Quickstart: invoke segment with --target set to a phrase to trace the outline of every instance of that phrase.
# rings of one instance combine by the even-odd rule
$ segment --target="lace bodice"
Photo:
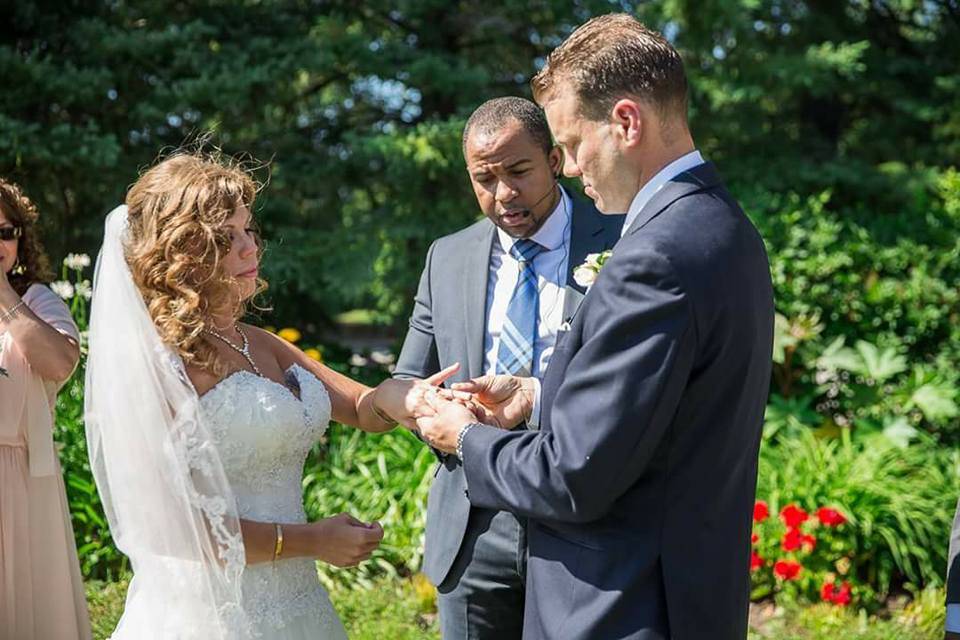
[[[302,474],[306,455],[327,429],[331,413],[330,398],[322,382],[300,365],[293,365],[286,373],[287,386],[247,371],[237,371],[223,380],[201,397],[201,409],[214,437],[226,475],[236,498],[240,517],[249,520],[290,524],[306,522],[302,499]],[[318,638],[342,638],[342,627],[318,579],[314,561],[309,559],[290,559],[247,566],[243,575],[243,596],[245,609],[265,637],[282,637],[281,629],[306,626],[319,632]]]
[[[236,497],[241,518],[267,522],[304,523],[301,482],[305,458],[327,429],[331,407],[326,389],[320,380],[298,365],[293,365],[286,373],[288,387],[247,371],[239,371],[227,377],[202,396],[201,405],[219,449],[225,472]],[[291,389],[299,391],[299,400]]]

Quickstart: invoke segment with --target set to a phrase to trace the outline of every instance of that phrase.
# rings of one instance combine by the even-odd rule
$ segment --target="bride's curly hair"
[[[127,193],[129,234],[125,246],[126,260],[156,328],[164,342],[176,349],[184,362],[221,376],[226,370],[215,350],[201,335],[209,327],[212,315],[227,312],[238,319],[246,312],[247,302],[236,295],[237,281],[223,271],[221,263],[232,247],[224,225],[238,207],[245,206],[252,211],[259,184],[240,162],[216,154],[181,150],[174,153],[145,172]],[[266,290],[266,282],[258,278],[256,294]]]

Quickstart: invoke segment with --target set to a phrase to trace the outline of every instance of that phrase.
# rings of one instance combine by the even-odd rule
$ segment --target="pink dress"
[[[53,409],[60,385],[43,380],[34,373],[9,334],[0,333],[0,367],[6,369],[9,377],[0,377],[0,637],[4,640],[66,640],[89,639],[91,634],[84,592],[61,472],[52,439]],[[47,287],[33,284],[22,298],[35,314],[60,332],[78,340],[78,331],[65,304]]]

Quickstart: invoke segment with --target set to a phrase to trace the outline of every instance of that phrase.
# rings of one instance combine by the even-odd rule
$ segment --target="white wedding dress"
[[[327,429],[331,414],[330,398],[322,382],[304,368],[296,364],[286,371],[287,387],[247,371],[239,371],[228,376],[200,398],[200,409],[211,431],[228,481],[236,499],[239,518],[269,523],[298,524],[307,522],[302,499],[302,477],[305,458]],[[263,638],[273,640],[339,640],[347,637],[343,626],[318,578],[313,559],[298,558],[248,565],[242,574],[242,599],[244,611],[256,632]]]

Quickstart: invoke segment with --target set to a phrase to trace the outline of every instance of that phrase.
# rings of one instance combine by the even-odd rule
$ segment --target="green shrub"
[[[807,197],[754,190],[742,194],[744,207],[756,222],[769,250],[778,311],[791,321],[791,329],[803,332],[801,341],[821,333],[833,339],[844,338],[848,346],[864,340],[882,350],[893,348],[912,364],[932,367],[951,384],[955,384],[960,357],[960,292],[955,285],[960,279],[960,172],[953,168],[939,172],[931,170],[912,178],[911,195],[898,213],[871,211],[863,205],[836,205],[829,190]],[[792,395],[791,378],[780,373],[776,381],[779,394]],[[937,428],[958,429],[955,421]],[[821,353],[828,345],[820,343],[814,349]]]
[[[418,570],[422,557],[427,495],[437,460],[430,449],[403,428],[381,435],[371,435],[333,423],[328,444],[320,449],[310,462],[304,480],[306,509],[310,518],[315,519],[345,511],[365,520],[379,520],[385,528],[384,540],[371,559],[356,569],[342,570],[321,564],[321,573],[327,585],[368,585],[377,574],[410,575]]]
[[[792,502],[813,514],[821,505],[840,510],[849,523],[831,532],[829,543],[814,556],[773,552],[779,538],[772,538],[773,545],[767,547],[765,571],[753,574],[758,596],[782,589],[784,582],[773,579],[768,567],[781,557],[812,563],[804,580],[787,588],[787,594],[817,601],[824,581],[851,581],[867,607],[876,608],[881,597],[909,582],[916,585],[942,585],[946,564],[946,554],[956,497],[960,491],[960,454],[939,447],[927,436],[908,447],[901,447],[880,433],[855,443],[845,429],[841,438],[819,438],[809,431],[801,432],[795,437],[762,445],[757,495],[768,503],[773,515]]]
[[[944,592],[940,589],[930,588],[916,594],[914,600],[904,607],[902,602],[893,603],[898,605],[877,615],[870,615],[864,610],[854,610],[836,607],[825,603],[812,606],[798,606],[794,603],[783,606],[760,606],[752,613],[749,639],[774,638],[780,640],[822,640],[827,639],[860,640],[941,640],[943,636],[944,612]]]

